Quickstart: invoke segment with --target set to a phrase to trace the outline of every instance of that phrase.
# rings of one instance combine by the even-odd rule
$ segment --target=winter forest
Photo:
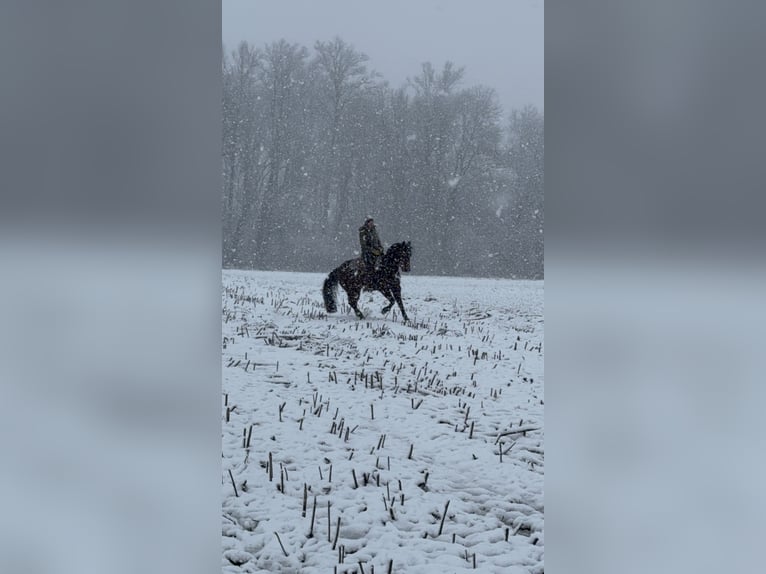
[[[242,43],[234,51],[223,47],[223,207],[223,264],[225,268],[328,272],[345,260],[359,256],[358,228],[368,215],[374,217],[385,246],[408,239],[413,245],[412,271],[416,274],[543,279],[544,114],[533,106],[504,111],[492,86],[465,85],[465,69],[449,61],[442,64],[413,62],[413,74],[403,86],[393,87],[369,66],[368,56],[337,37],[329,41],[317,41],[312,49],[282,40],[261,46]]]

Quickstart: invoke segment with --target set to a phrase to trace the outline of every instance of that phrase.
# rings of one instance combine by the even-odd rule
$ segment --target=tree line
[[[309,48],[282,40],[258,47],[242,42],[234,51],[223,50],[223,97],[223,205],[223,267],[327,272],[359,251],[357,230],[367,215],[374,216],[384,243],[408,240],[413,243],[413,271],[419,274],[543,278],[544,116],[533,106],[511,111],[506,119],[492,87],[463,85],[464,70],[447,61],[440,69],[427,62],[404,86],[394,88],[368,66],[368,57],[338,37]]]

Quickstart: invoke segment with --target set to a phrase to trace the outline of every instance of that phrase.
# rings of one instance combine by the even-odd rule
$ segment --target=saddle
[[[362,280],[362,284],[366,287],[372,288],[372,284],[374,280],[378,270],[378,266],[375,266],[372,270],[368,270],[364,263],[363,259],[360,258],[355,260],[354,265],[354,272],[360,276]]]

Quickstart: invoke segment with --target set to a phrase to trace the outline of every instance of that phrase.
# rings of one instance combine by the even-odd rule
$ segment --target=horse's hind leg
[[[352,292],[348,294],[348,298],[349,304],[355,312],[356,316],[360,319],[364,319],[364,316],[358,307],[358,302],[360,293],[358,292]]]

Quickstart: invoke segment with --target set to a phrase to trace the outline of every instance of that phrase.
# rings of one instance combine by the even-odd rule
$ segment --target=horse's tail
[[[324,282],[322,292],[325,306],[327,313],[335,313],[337,310],[336,295],[338,280],[338,274],[337,269],[330,273]]]

